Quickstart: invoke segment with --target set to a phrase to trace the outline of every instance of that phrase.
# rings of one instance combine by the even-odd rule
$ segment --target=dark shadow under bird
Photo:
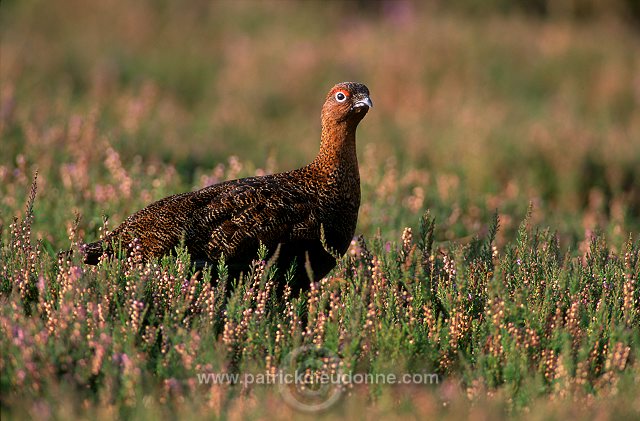
[[[120,244],[125,250],[136,238],[144,260],[169,254],[182,243],[190,253],[192,261],[215,265],[223,255],[233,277],[246,269],[257,256],[259,245],[264,244],[271,255],[278,249],[277,262],[278,271],[284,273],[295,260],[296,266],[293,289],[307,289],[310,281],[305,265],[309,263],[315,282],[325,276],[337,264],[334,255],[342,255],[346,252],[355,232],[360,201],[360,181],[356,149],[356,128],[372,105],[368,89],[364,84],[345,82],[336,85],[329,91],[321,112],[322,129],[319,153],[311,163],[299,169],[271,175],[251,177],[219,183],[197,191],[170,196],[153,203],[129,217],[103,240],[80,246],[86,264],[97,264],[101,256],[114,256],[114,244]]]

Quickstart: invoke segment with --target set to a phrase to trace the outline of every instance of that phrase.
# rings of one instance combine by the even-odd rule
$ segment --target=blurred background
[[[39,170],[34,231],[54,251],[68,246],[67,232],[75,213],[81,214],[80,235],[90,241],[98,236],[105,215],[115,224],[152,200],[230,178],[287,170],[307,164],[319,149],[320,109],[329,87],[345,79],[367,84],[375,106],[357,130],[363,194],[358,233],[398,236],[404,226],[416,226],[424,209],[431,209],[439,224],[438,240],[463,240],[482,233],[496,209],[501,216],[501,239],[511,236],[532,203],[532,222],[557,230],[564,245],[581,248],[592,230],[603,230],[618,244],[640,228],[640,1],[634,0],[342,1],[167,1],[3,0],[0,6],[0,139],[0,224],[7,228],[14,216],[22,214],[34,171]]]

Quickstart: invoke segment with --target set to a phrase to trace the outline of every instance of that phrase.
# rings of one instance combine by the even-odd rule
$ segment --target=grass
[[[108,7],[69,0],[60,5],[36,1],[4,2],[0,11],[0,138],[0,406],[6,418],[263,418],[266,413],[294,419],[335,392],[341,399],[315,416],[477,418],[632,418],[638,415],[640,336],[640,188],[640,117],[638,33],[611,20],[536,19],[518,14],[471,16],[416,4],[407,10],[376,5],[356,11],[354,4],[216,2],[183,7],[170,3],[116,1]],[[58,261],[57,252],[97,238],[150,201],[227,179],[285,170],[307,163],[318,149],[321,96],[333,83],[349,78],[368,84],[375,107],[359,127],[358,138],[363,198],[355,242],[335,270],[304,297],[273,295],[273,266],[257,255],[253,271],[240,281],[228,280],[223,265],[195,278],[185,251],[144,265],[133,256],[87,268],[75,257]],[[202,374],[275,375],[290,368],[305,368],[312,379],[323,373],[359,376],[421,375],[430,382],[327,385],[307,383],[311,390],[245,383],[202,384]]]

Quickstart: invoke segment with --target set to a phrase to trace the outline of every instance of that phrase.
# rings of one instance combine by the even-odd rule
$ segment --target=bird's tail
[[[85,244],[80,247],[80,250],[83,256],[83,262],[86,264],[94,265],[98,264],[100,257],[106,252],[107,255],[110,255],[109,248],[103,248],[103,241],[96,241],[96,242]]]
[[[84,264],[96,265],[99,263],[100,257],[104,255],[110,256],[113,254],[110,247],[105,247],[104,240],[100,240],[92,243],[84,244],[80,245],[79,250],[83,260]],[[70,259],[73,254],[74,250],[68,250],[62,251],[58,253],[58,258]]]

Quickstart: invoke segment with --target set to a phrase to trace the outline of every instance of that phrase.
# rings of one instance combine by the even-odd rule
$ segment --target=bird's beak
[[[366,106],[366,107],[371,108],[373,107],[373,104],[371,100],[368,96],[366,96],[362,98],[357,100],[353,106],[354,108],[358,108]]]

